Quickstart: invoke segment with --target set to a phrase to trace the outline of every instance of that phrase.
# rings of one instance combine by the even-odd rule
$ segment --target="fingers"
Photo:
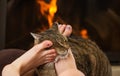
[[[45,50],[43,53],[43,55],[47,55],[50,56],[48,55],[52,56],[50,55],[56,55],[57,54],[55,50],[56,49],[48,49],[50,50]]]
[[[69,25],[67,25],[64,32],[63,33],[64,36],[70,36],[72,32],[72,27]]]
[[[39,44],[34,46],[32,49],[32,51],[33,49],[35,53],[36,51],[36,55],[42,55],[40,56],[47,58],[45,59],[52,58],[54,59],[57,53],[56,53],[55,49],[51,49],[45,50],[45,48],[47,48],[53,45],[53,43],[51,41],[47,40],[43,41],[43,42]]]
[[[49,49],[51,50],[47,50],[43,52],[43,57],[45,58],[44,63],[46,63],[54,61],[57,55],[56,51],[54,50],[56,49]]]
[[[45,63],[48,62],[54,61],[56,57],[56,54],[49,54],[51,55],[46,55],[46,59]]]
[[[49,49],[51,50],[47,50],[44,52],[44,56],[45,54],[46,59],[55,59],[55,58],[57,55],[56,51],[54,50],[56,49]]]
[[[61,24],[57,26],[59,27],[59,31],[61,33],[61,35],[64,31],[66,27],[66,25],[64,23],[63,25]]]
[[[36,51],[37,52],[38,50],[38,52],[44,50],[42,49],[48,48],[54,44],[50,41],[48,40],[46,40],[41,43],[34,46],[31,50]]]
[[[70,36],[72,32],[72,27],[69,25],[62,24],[64,25],[60,24],[59,27],[58,25],[60,33],[64,35],[65,36]]]

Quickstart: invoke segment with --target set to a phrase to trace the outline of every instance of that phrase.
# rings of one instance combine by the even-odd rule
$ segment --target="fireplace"
[[[25,1],[20,0],[13,2],[11,1],[13,0],[8,0],[7,4],[8,4],[7,16],[6,27],[6,39],[5,48],[15,48],[26,49],[26,50],[32,47],[33,39],[30,35],[29,33],[32,31],[43,31],[51,27],[51,23],[57,20],[61,22],[66,23],[72,25],[73,29],[73,33],[76,35],[81,36],[84,38],[89,38],[97,43],[99,46],[108,57],[112,65],[120,65],[120,55],[119,57],[120,51],[120,29],[119,31],[120,25],[120,21],[119,16],[120,14],[118,8],[120,1],[118,0],[94,0],[90,1],[92,0],[37,0],[39,4],[38,3],[37,5],[35,0],[28,0],[30,1],[24,0]],[[46,6],[45,10],[41,10],[42,8],[38,6],[40,6],[42,2],[41,1],[45,2],[44,3],[43,8]],[[52,3],[52,1],[56,1]],[[55,7],[50,7],[53,6]],[[35,8],[38,7],[40,8]],[[52,15],[51,13],[52,11]]]

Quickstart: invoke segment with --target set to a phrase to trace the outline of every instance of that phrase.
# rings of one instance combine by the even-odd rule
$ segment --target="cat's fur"
[[[53,42],[53,46],[50,48],[55,48],[57,52],[59,55],[57,59],[56,60],[57,62],[59,58],[63,57],[63,60],[64,58],[67,54],[68,49],[72,48],[71,49],[72,51],[76,61],[77,67],[80,70],[86,75],[84,76],[112,76],[111,71],[111,66],[107,57],[106,56],[99,48],[94,42],[88,39],[84,39],[80,37],[65,37],[61,34],[59,33],[58,28],[58,23],[54,23],[52,28],[49,29],[41,33],[35,34],[32,33],[32,34],[35,39],[35,44],[37,44],[43,41],[44,40],[51,40]],[[54,63],[46,63],[48,64],[41,65],[41,66],[37,68],[37,72],[38,76],[56,76],[55,68],[54,67]]]

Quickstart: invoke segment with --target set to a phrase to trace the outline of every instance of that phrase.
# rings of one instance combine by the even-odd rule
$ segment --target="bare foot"
[[[59,27],[59,29],[60,33],[64,35],[65,36],[70,36],[72,32],[72,28],[71,25],[60,24],[58,27]]]
[[[56,70],[58,76],[84,76],[84,74],[80,71],[78,70],[76,65],[74,57],[70,48],[68,51],[69,52],[69,56],[67,58],[59,60],[56,64],[55,62],[55,66]],[[66,36],[70,36],[72,32],[72,27],[69,25],[61,24],[57,27],[59,27],[59,30],[62,35]]]
[[[56,64],[55,62],[56,73],[57,71],[57,76],[86,76],[79,70],[78,70],[76,65],[74,57],[70,48],[68,51],[69,52],[69,56],[67,58],[59,60]]]
[[[55,49],[51,49],[45,50],[45,48],[47,48],[53,45],[51,41],[46,40],[41,43],[36,45],[25,53],[10,64],[4,68],[6,69],[3,70],[3,74],[5,75],[2,76],[8,76],[8,75],[6,75],[8,71],[8,74],[10,73],[12,75],[9,75],[10,76],[14,76],[17,75],[13,73],[16,73],[22,75],[23,75],[27,72],[35,68],[35,67],[39,67],[38,66],[48,62],[54,61],[55,57],[56,57],[56,53]],[[7,70],[8,67],[10,70]]]

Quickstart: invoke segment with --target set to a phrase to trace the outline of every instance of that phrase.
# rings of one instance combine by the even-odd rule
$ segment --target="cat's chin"
[[[60,54],[56,57],[54,62],[56,63],[57,62],[61,59],[63,59],[67,58],[69,54],[68,51],[70,48],[65,52],[66,53]]]
[[[67,49],[64,53],[60,54],[59,55],[59,56],[64,57],[68,54],[68,50]]]

